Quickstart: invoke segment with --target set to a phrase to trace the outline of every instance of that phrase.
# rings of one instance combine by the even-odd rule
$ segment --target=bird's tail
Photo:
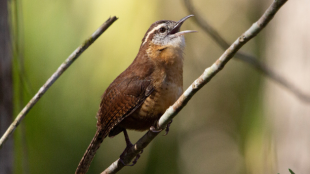
[[[75,174],[84,174],[88,171],[90,164],[94,157],[96,152],[103,140],[107,135],[106,134],[107,131],[105,131],[102,129],[98,128],[95,135],[87,149],[82,158],[76,170]]]

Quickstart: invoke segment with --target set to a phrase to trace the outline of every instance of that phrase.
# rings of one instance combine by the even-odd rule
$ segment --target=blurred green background
[[[96,131],[96,113],[99,107],[100,98],[107,87],[135,58],[144,35],[150,25],[157,20],[167,19],[176,21],[189,14],[181,0],[163,0],[153,1],[123,0],[105,1],[101,0],[81,1],[16,0],[11,2],[13,26],[19,35],[18,44],[22,51],[24,66],[23,77],[26,85],[20,81],[20,60],[15,58],[14,66],[15,116],[66,58],[109,17],[115,15],[120,18],[91,46],[77,60],[55,83],[27,115],[14,134],[15,145],[14,174],[73,173]],[[186,173],[210,173],[214,174],[227,173],[277,173],[276,156],[269,124],[265,120],[263,101],[264,78],[260,73],[241,61],[231,60],[228,64],[211,82],[198,92],[174,120],[168,136],[158,136],[144,151],[135,167],[125,167],[120,173],[127,174],[134,173],[157,174]],[[271,1],[239,0],[232,1],[222,0],[195,0],[193,4],[197,11],[231,43],[260,17]],[[186,43],[184,69],[184,90],[209,66],[223,53],[222,49],[189,18],[182,27],[183,30],[197,30],[198,33],[185,35]],[[89,173],[100,173],[119,157],[126,145],[122,134],[112,138],[105,139],[92,162]],[[266,33],[265,31],[241,49],[260,58],[265,54]],[[144,133],[129,131],[132,142],[136,142]]]

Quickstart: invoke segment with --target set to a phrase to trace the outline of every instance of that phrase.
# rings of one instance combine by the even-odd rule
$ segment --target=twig
[[[260,19],[255,23],[243,34],[227,49],[224,53],[211,67],[207,68],[201,76],[193,82],[191,86],[187,89],[175,103],[167,109],[158,122],[157,129],[164,129],[171,119],[176,116],[187,103],[196,92],[200,89],[214,77],[225,65],[236,53],[242,46],[255,36],[268,24],[275,14],[280,8],[287,0],[275,0],[271,5],[266,11]],[[125,154],[123,160],[123,164],[119,159],[112,163],[102,174],[113,174],[117,172],[123,168],[125,164],[129,164],[132,159],[152,141],[159,133],[148,131],[142,138],[138,140],[136,144],[131,148],[126,155]]]
[[[1,148],[3,144],[12,133],[21,121],[29,111],[38,101],[42,96],[49,88],[60,76],[84,51],[107,29],[119,18],[115,17],[110,18],[104,23],[93,33],[89,39],[88,39],[80,46],[66,59],[64,63],[62,63],[55,73],[49,78],[46,82],[39,90],[36,94],[28,103],[17,116],[13,122],[3,135],[0,140],[0,148]]]
[[[286,80],[286,79],[275,72],[270,68],[266,65],[258,60],[255,56],[245,53],[241,51],[238,51],[234,57],[249,64],[256,69],[280,85],[281,85],[298,97],[301,100],[305,102],[310,102],[310,96],[306,94],[303,92],[290,82]],[[228,42],[203,18],[194,8],[191,2],[191,0],[184,0],[185,7],[186,7],[189,13],[194,15],[195,16],[193,19],[206,33],[210,35],[213,40],[224,50],[228,48],[229,46]]]

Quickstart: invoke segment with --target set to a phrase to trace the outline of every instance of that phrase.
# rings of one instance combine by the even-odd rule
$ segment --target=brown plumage
[[[97,130],[95,135],[78,166],[76,173],[81,174],[86,173],[96,152],[103,140],[107,136],[114,136],[127,129],[131,129],[143,131],[148,129],[155,124],[168,107],[174,103],[182,93],[183,83],[183,51],[185,44],[183,34],[190,32],[192,31],[179,32],[181,25],[190,15],[177,22],[164,20],[155,22],[148,30],[143,39],[138,54],[130,66],[115,79],[106,90],[103,95],[99,110],[97,114]]]

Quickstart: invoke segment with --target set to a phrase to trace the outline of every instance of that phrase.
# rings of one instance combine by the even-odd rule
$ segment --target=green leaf
[[[290,168],[289,171],[291,174],[295,174]]]

